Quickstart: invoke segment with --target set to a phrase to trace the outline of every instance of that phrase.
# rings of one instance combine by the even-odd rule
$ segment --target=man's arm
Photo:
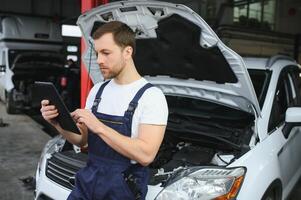
[[[97,134],[109,145],[115,150],[121,154],[131,159],[136,161],[142,165],[145,166],[149,165],[154,159],[158,151],[163,139],[166,126],[164,125],[160,125],[140,124],[138,131],[138,138],[132,138],[122,135],[113,129],[107,126],[103,126]]]
[[[134,160],[145,166],[152,162],[156,155],[163,139],[166,126],[164,125],[160,125],[140,124],[138,131],[138,138],[131,138],[123,135],[99,121],[89,110],[78,109],[71,114],[77,122],[86,124],[89,129],[103,139],[108,145],[121,154],[132,160]]]

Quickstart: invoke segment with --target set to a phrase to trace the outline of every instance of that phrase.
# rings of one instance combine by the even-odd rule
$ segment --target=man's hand
[[[71,113],[71,115],[76,122],[77,123],[81,124],[81,123],[86,125],[88,129],[92,131],[94,133],[99,134],[97,133],[102,133],[103,130],[105,125],[97,119],[92,112],[86,109],[76,109],[75,111]]]
[[[127,157],[132,160],[134,160],[145,166],[149,165],[155,157],[161,144],[163,139],[166,126],[163,125],[139,124],[138,136],[137,138],[133,138],[123,135],[115,130],[104,124],[95,117],[89,110],[82,109],[78,109],[71,113],[71,115],[77,123],[81,124],[85,124],[92,132],[96,134],[104,140],[108,145],[121,154]]]
[[[59,123],[54,119],[59,115],[58,111],[54,105],[49,105],[49,101],[47,100],[42,100],[41,103],[41,108],[40,110],[43,117],[46,121],[55,127],[58,127],[59,125]]]
[[[87,144],[87,128],[85,124],[80,122],[79,122],[76,124],[80,130],[81,134],[82,135],[79,135],[69,131],[67,131],[63,129],[55,118],[59,115],[58,111],[55,107],[54,105],[49,105],[49,101],[47,100],[42,100],[41,103],[41,108],[40,110],[42,115],[45,120],[55,127],[60,134],[71,143],[76,145],[80,147],[81,146],[83,146]]]
[[[81,134],[84,135],[82,134],[87,134],[88,132],[87,126],[85,124],[81,123],[76,123],[76,124],[79,129]]]

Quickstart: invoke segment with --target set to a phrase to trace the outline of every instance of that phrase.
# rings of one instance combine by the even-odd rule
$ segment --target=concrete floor
[[[0,200],[32,200],[34,197],[32,184],[24,184],[20,179],[28,177],[34,177],[40,154],[45,144],[51,137],[48,135],[52,131],[43,131],[45,127],[41,125],[26,115],[8,115],[5,110],[4,105],[0,101],[0,125],[2,118],[4,123],[8,123],[8,126],[4,127],[0,127],[0,184]],[[288,200],[301,200],[301,180],[300,180]]]
[[[7,115],[3,104],[0,101],[0,120],[2,119],[4,123],[8,123],[8,126],[4,127],[0,127],[0,189],[0,200],[32,200],[34,197],[34,193],[33,184],[24,184],[20,179],[28,177],[34,177],[38,161],[43,147],[50,137],[42,130],[42,126],[35,122],[29,117],[25,115]]]

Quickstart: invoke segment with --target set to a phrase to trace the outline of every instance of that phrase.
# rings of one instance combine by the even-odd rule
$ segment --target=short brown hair
[[[133,54],[134,56],[136,46],[135,39],[135,34],[133,30],[126,24],[119,21],[112,21],[103,25],[96,29],[97,30],[93,33],[92,37],[94,40],[98,39],[107,33],[111,33],[113,34],[113,38],[115,43],[122,48],[126,47],[127,46],[131,46],[133,49]]]

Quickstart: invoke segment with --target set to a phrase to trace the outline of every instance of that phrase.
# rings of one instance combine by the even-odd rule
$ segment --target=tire
[[[19,111],[15,106],[15,104],[12,97],[12,92],[8,92],[6,96],[6,100],[5,104],[6,108],[6,112],[9,114],[18,114],[20,113],[20,109]]]
[[[269,188],[265,193],[261,200],[281,200],[281,196],[282,196],[281,190],[277,187],[271,187],[273,188]]]

